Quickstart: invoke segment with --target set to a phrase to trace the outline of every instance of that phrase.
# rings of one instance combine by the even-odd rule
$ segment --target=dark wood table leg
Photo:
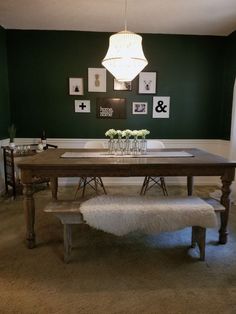
[[[187,188],[188,196],[191,196],[193,192],[194,177],[192,176],[188,176],[187,179]]]
[[[58,184],[58,178],[56,177],[51,177],[50,180],[51,187],[52,197],[53,200],[57,200]]]
[[[234,169],[230,169],[229,171],[224,174],[221,178],[222,184],[222,186],[221,191],[222,189],[221,204],[225,207],[225,211],[221,213],[221,225],[219,231],[219,243],[222,244],[226,244],[228,235],[227,228],[229,213],[231,205],[230,194],[231,191],[230,186],[234,178]]]
[[[24,209],[26,225],[26,236],[27,246],[30,250],[31,249],[35,247],[35,234],[34,230],[35,216],[35,210],[33,192],[34,194],[32,183],[28,184],[23,184],[24,204]]]

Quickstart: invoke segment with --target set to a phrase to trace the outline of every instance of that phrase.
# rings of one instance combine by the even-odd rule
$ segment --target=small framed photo
[[[84,91],[83,90],[83,78],[69,78],[69,94],[72,95],[83,95]]]
[[[148,103],[146,102],[133,102],[132,105],[132,114],[147,114]]]
[[[153,97],[153,118],[169,118],[170,112],[170,97],[163,96]]]
[[[139,94],[155,94],[156,92],[156,81],[157,73],[155,72],[141,72],[139,75],[139,91],[138,89]]]
[[[91,92],[106,92],[106,69],[102,68],[88,68],[88,91]]]
[[[114,78],[114,90],[129,91],[133,90],[132,89],[132,85],[131,82],[121,82]]]
[[[90,107],[90,100],[75,100],[75,112],[78,113],[89,113],[91,112]]]

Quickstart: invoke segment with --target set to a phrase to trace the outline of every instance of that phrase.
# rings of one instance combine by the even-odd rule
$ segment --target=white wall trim
[[[205,150],[212,153],[217,154],[224,157],[229,158],[229,154],[230,142],[225,140],[197,139],[161,139],[167,148],[197,148]],[[49,138],[47,138],[48,143],[54,144],[61,148],[80,148],[84,147],[85,142],[92,140],[96,140],[107,144],[107,139],[86,139],[82,138],[78,139]],[[107,185],[141,185],[143,178],[135,177],[130,177],[126,178],[122,177],[120,178],[104,178],[104,183]],[[220,179],[215,177],[195,177],[195,184],[202,185],[215,185],[220,186]],[[166,177],[167,184],[174,185],[186,185],[186,177]],[[33,143],[38,143],[40,139],[38,138],[16,138],[15,142],[17,146],[19,144],[25,145]],[[60,178],[59,181],[59,185],[70,185],[78,183],[78,178]],[[0,191],[4,188],[4,184],[3,162],[1,158],[0,183]],[[1,141],[1,145],[7,145],[9,140]],[[2,153],[1,156],[2,159]]]
[[[0,157],[0,194],[2,194],[5,190],[5,185],[4,172],[4,168],[3,155],[2,150],[1,148]],[[0,147],[7,145],[8,145],[9,141],[9,139],[2,139],[4,140],[0,140]]]

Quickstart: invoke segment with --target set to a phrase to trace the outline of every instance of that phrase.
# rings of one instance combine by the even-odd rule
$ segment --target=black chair
[[[105,195],[106,194],[107,194],[106,190],[101,177],[80,177],[80,178],[77,189],[75,195],[75,200],[80,190],[82,190],[82,199],[85,195],[86,187],[89,186],[98,194],[98,187],[101,187]],[[89,141],[85,144],[84,148],[99,149],[103,149],[104,147],[102,142],[96,141]]]
[[[140,193],[140,195],[145,195],[148,190],[155,186],[156,186],[160,187],[162,191],[164,196],[168,196],[168,193],[165,182],[165,178],[163,176],[159,177],[146,176],[144,179],[142,187]],[[149,149],[153,148],[154,149],[158,149],[165,148],[163,142],[156,140],[152,140],[154,141],[148,141],[148,147]]]

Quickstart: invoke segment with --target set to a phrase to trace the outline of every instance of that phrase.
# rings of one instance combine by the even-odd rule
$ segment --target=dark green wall
[[[223,88],[222,106],[221,111],[221,125],[222,133],[225,139],[230,139],[231,118],[232,106],[232,102],[234,82],[236,77],[236,31],[229,36],[225,39],[225,50],[224,65]]]
[[[0,25],[0,139],[7,138],[8,138],[8,132],[7,130],[10,124],[10,113],[9,100],[8,79],[7,61],[6,40],[6,32]]]
[[[144,51],[149,63],[145,71],[157,71],[158,75],[157,90],[157,96],[171,96],[170,119],[152,119],[152,95],[138,95],[137,90],[138,79],[133,80],[133,91],[113,92],[113,77],[107,73],[107,93],[87,93],[87,75],[88,67],[101,67],[101,61],[105,55],[108,45],[109,33],[57,31],[35,31],[7,30],[7,36],[10,85],[10,92],[12,119],[17,127],[17,137],[36,137],[40,135],[42,128],[46,130],[48,137],[69,138],[95,138],[104,137],[104,132],[110,127],[122,129],[148,128],[151,132],[150,138],[216,139],[228,137],[228,129],[219,127],[221,119],[222,85],[225,37],[143,34],[143,40]],[[127,120],[105,120],[96,118],[96,97],[123,97],[127,99]],[[85,85],[85,96],[69,96],[68,91],[68,77],[83,77]],[[74,99],[91,99],[92,110],[91,114],[74,114]],[[133,101],[148,101],[148,115],[131,115],[131,105]]]

